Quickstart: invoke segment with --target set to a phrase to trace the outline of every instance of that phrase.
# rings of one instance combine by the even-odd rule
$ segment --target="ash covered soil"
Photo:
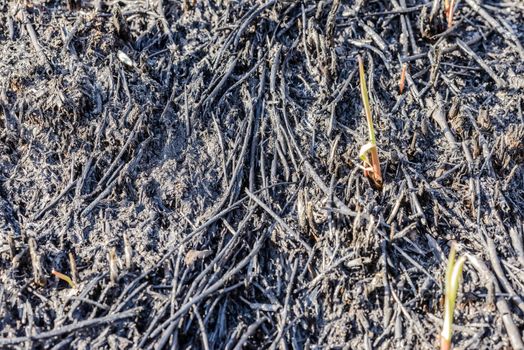
[[[459,255],[467,257],[456,311],[453,344],[460,349],[523,349],[524,309],[524,4],[519,1],[459,1],[449,30],[439,1],[255,1],[204,0],[52,1],[1,1],[0,9],[0,348],[151,349],[345,349],[436,348],[442,323],[444,279],[451,242],[456,241]],[[383,190],[375,189],[364,174],[358,155],[368,136],[358,82],[357,57],[360,53],[365,63],[384,182]],[[73,278],[74,289],[56,275],[57,271]],[[404,92],[399,90],[402,69],[406,69]]]

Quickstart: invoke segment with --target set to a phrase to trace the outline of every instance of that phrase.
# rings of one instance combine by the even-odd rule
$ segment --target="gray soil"
[[[0,1],[0,348],[41,349],[386,349],[397,348],[430,349],[437,347],[443,316],[444,275],[451,242],[456,241],[459,255],[467,257],[456,310],[453,342],[457,349],[523,349],[524,307],[524,2],[517,0],[459,0],[449,31],[440,1],[396,0],[345,1],[234,0]],[[358,152],[369,138],[358,84],[357,57],[360,53],[365,63],[384,182],[378,190],[364,174]],[[57,271],[74,279],[75,289],[56,276]],[[405,91],[398,91],[402,68],[406,67]]]

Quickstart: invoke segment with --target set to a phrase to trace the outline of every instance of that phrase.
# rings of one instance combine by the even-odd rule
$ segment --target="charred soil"
[[[289,349],[345,349],[436,348],[442,324],[446,260],[452,240],[457,242],[458,254],[467,258],[455,314],[454,346],[463,349],[523,349],[524,309],[524,4],[519,1],[458,1],[450,28],[439,0],[345,1],[231,0],[0,1],[0,348]],[[358,54],[364,61],[384,188],[375,189],[363,172],[358,150],[369,141],[359,86]],[[75,289],[55,275],[53,270],[73,278]],[[404,90],[398,91],[404,69]]]

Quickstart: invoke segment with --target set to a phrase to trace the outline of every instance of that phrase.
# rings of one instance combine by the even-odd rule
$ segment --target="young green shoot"
[[[64,281],[69,284],[70,287],[74,289],[76,288],[76,285],[70,277],[57,271],[53,269],[51,273],[57,277],[58,278]]]
[[[360,148],[359,157],[364,163],[364,174],[371,179],[376,188],[381,189],[383,184],[383,182],[380,165],[372,116],[371,109],[367,87],[364,65],[362,57],[358,56],[359,67],[360,83],[361,97],[364,108],[369,134],[369,142]],[[371,158],[367,158],[369,154]]]
[[[450,252],[449,254],[448,263],[445,280],[445,299],[444,322],[441,335],[441,350],[451,350],[452,332],[453,320],[456,300],[463,268],[466,259],[463,255],[455,262],[456,250],[455,243],[452,243]]]

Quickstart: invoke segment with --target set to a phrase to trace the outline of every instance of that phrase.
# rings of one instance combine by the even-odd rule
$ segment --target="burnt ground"
[[[516,1],[459,0],[452,27],[448,30],[439,1],[286,1],[282,0],[94,1],[1,1],[0,9],[0,348],[157,349],[337,349],[436,348],[443,315],[443,282],[451,241],[457,242],[460,255],[468,256],[456,311],[454,342],[457,349],[522,349],[524,324],[524,48],[524,3]],[[362,171],[358,153],[368,136],[358,83],[357,54],[365,61],[384,182],[383,190],[375,190]],[[51,274],[54,270],[75,278],[76,289]],[[398,91],[402,67],[406,67],[405,91]]]

